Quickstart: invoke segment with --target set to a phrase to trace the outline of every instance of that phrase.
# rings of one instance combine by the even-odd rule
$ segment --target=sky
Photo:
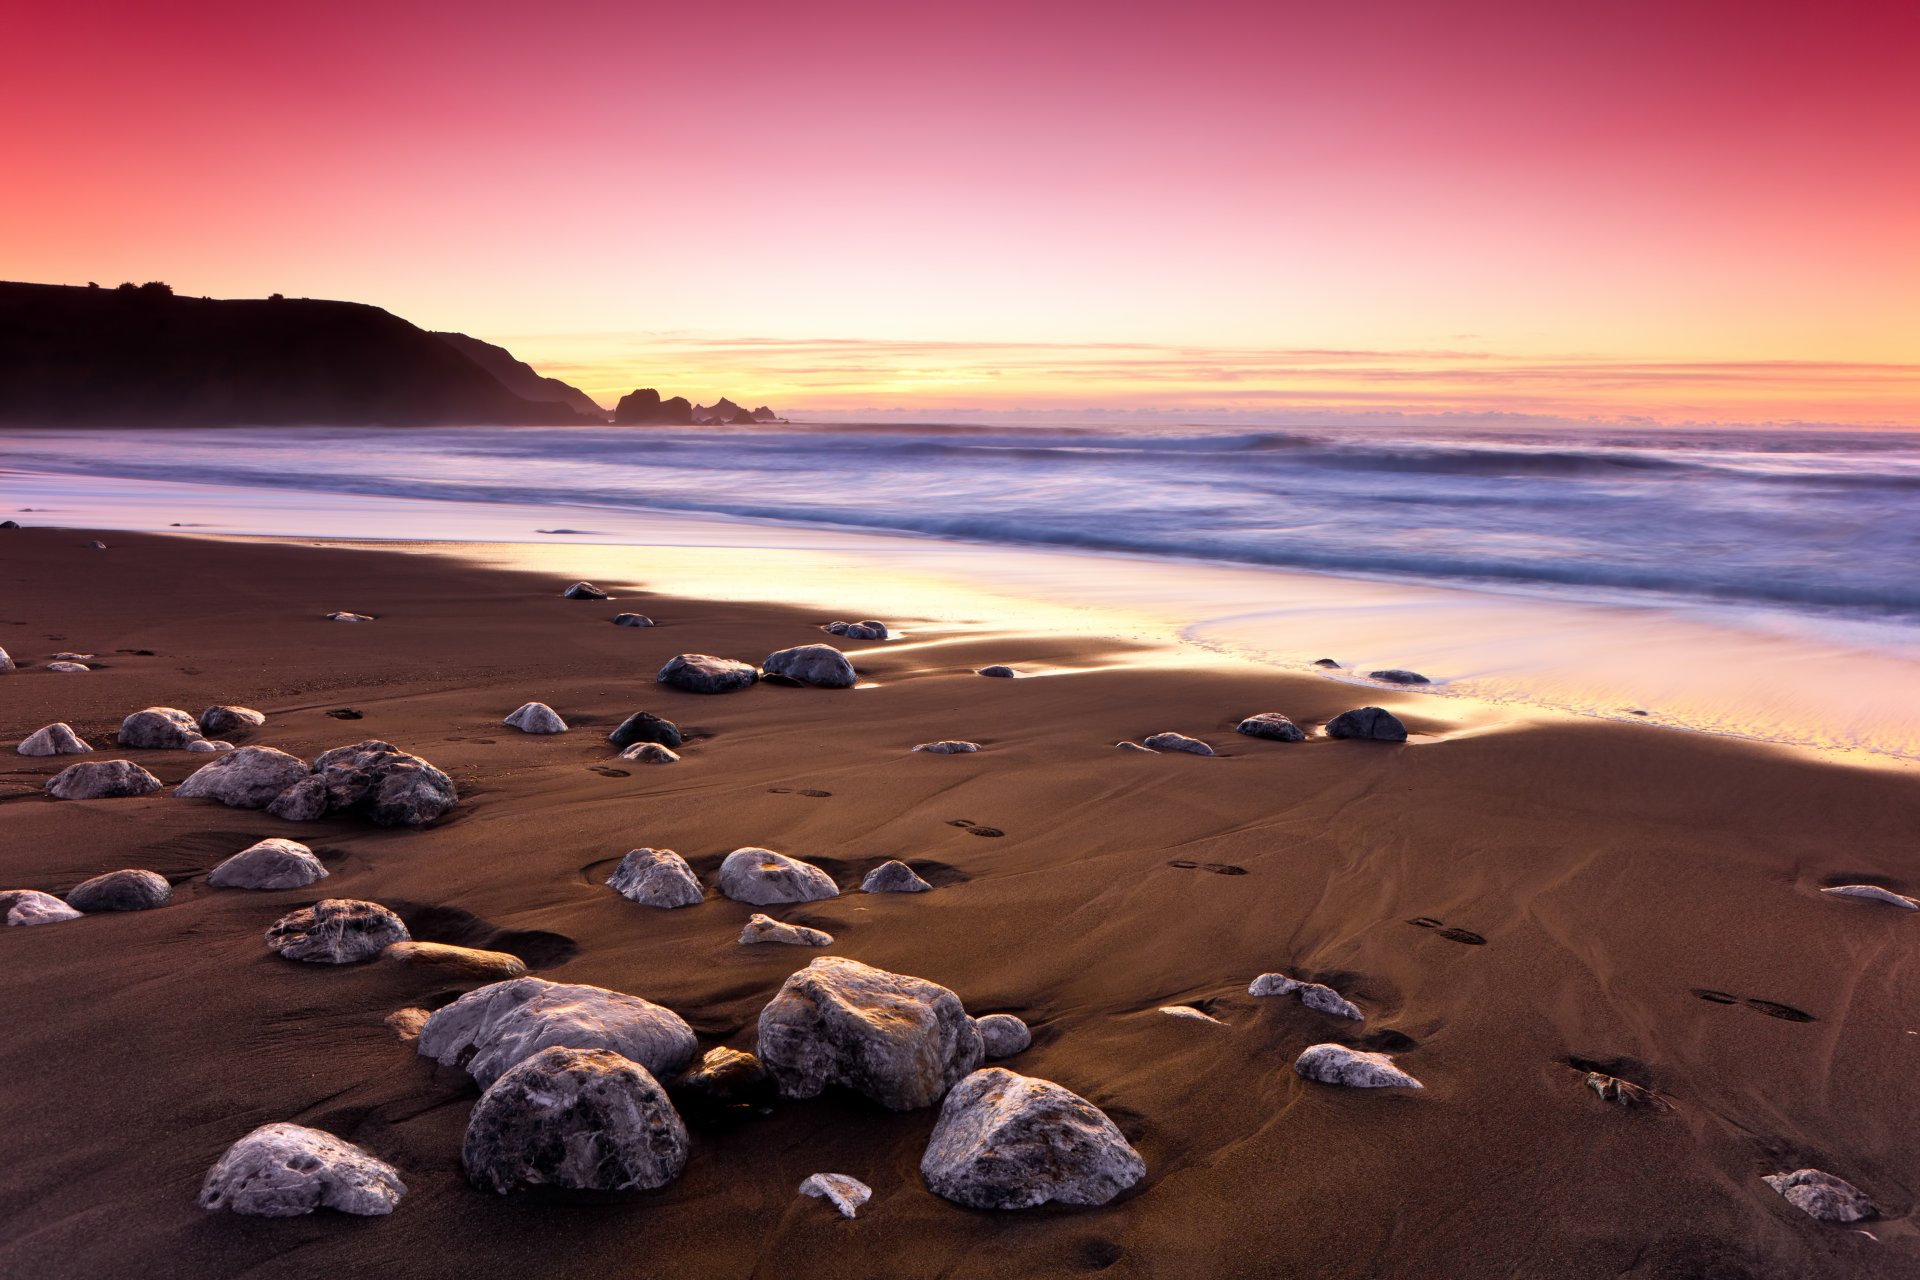
[[[1686,421],[1920,423],[1920,12],[1914,0],[1556,3],[1516,0],[862,2],[685,4],[344,1],[322,5],[75,0],[13,10],[0,110],[0,278],[76,283],[164,279],[184,294],[350,298],[493,341],[607,402],[638,385],[801,412],[1104,409],[1209,414],[1493,413]]]

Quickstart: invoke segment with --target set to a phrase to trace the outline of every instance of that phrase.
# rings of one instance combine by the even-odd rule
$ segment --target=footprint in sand
[[[1742,1004],[1762,1014],[1791,1022],[1807,1023],[1818,1021],[1815,1016],[1792,1006],[1777,1002],[1758,998],[1742,998],[1717,989],[1693,988],[1690,993],[1701,1000],[1724,1005]]]
[[[1204,863],[1188,860],[1170,860],[1167,865],[1180,869],[1202,869],[1218,875],[1237,876],[1249,874],[1246,868],[1231,864]]]
[[[1435,930],[1439,936],[1464,945],[1478,946],[1485,945],[1487,941],[1483,936],[1469,930],[1446,926],[1438,919],[1423,916],[1410,919],[1408,923],[1418,927]]]
[[[948,825],[966,830],[969,834],[991,838],[1003,837],[1006,833],[1002,830],[996,827],[981,825],[965,819],[949,820]]]
[[[632,776],[630,771],[606,766],[588,766],[589,770],[606,777],[615,778],[628,777]]]

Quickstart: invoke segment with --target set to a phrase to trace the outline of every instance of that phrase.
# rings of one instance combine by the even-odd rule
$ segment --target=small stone
[[[337,611],[325,615],[327,620],[343,623],[370,623],[376,619],[372,616],[353,612]]]
[[[1332,1085],[1367,1088],[1392,1087],[1423,1088],[1420,1082],[1394,1065],[1393,1059],[1387,1054],[1354,1050],[1346,1046],[1330,1043],[1312,1045],[1300,1054],[1294,1065],[1297,1074],[1304,1078]]]
[[[831,935],[819,930],[781,922],[761,913],[754,913],[744,927],[738,939],[739,944],[756,944],[771,943],[806,946],[830,946],[835,941]]]
[[[320,1130],[283,1122],[260,1126],[233,1144],[210,1169],[197,1202],[206,1210],[227,1209],[247,1216],[292,1217],[327,1208],[364,1217],[390,1214],[407,1190],[394,1167],[359,1147]]]
[[[480,1189],[504,1194],[522,1186],[551,1186],[575,1190],[619,1191],[657,1189],[681,1174],[690,1155],[686,1126],[654,1076],[642,1065],[607,1049],[552,1046],[527,1057],[490,1084],[471,1113],[461,1155],[468,1179]]]
[[[1625,1107],[1658,1110],[1671,1110],[1671,1106],[1654,1091],[1638,1084],[1596,1071],[1588,1071],[1583,1082],[1602,1099]]]
[[[743,847],[730,853],[722,863],[716,879],[716,886],[727,898],[757,906],[815,901],[837,896],[839,891],[831,876],[817,866],[773,851],[757,847]]]
[[[234,750],[233,744],[225,741],[200,739],[187,744],[185,749],[190,752],[205,754],[228,752]]]
[[[209,707],[203,710],[198,719],[198,726],[202,734],[210,738],[221,737],[237,732],[243,733],[264,724],[266,718],[263,713],[247,707],[222,705]]]
[[[1105,1204],[1144,1177],[1147,1166],[1109,1117],[1087,1100],[1052,1082],[990,1066],[968,1075],[947,1095],[920,1165],[930,1190],[952,1202],[978,1209],[1021,1209],[1050,1202],[1087,1206]]]
[[[255,843],[222,861],[209,874],[207,883],[210,887],[258,890],[278,890],[302,887],[327,877],[329,873],[307,845],[286,839],[268,838]]]
[[[528,976],[481,986],[435,1012],[418,1038],[417,1051],[447,1067],[462,1067],[485,1088],[514,1066],[553,1045],[610,1050],[664,1077],[680,1070],[693,1059],[698,1047],[691,1028],[676,1013],[639,997],[586,984],[562,984]]]
[[[615,747],[623,748],[641,742],[651,742],[670,748],[682,746],[683,736],[677,725],[650,712],[638,711],[628,717],[607,736]]]
[[[696,1123],[708,1124],[742,1120],[768,1107],[778,1096],[773,1077],[753,1054],[725,1047],[709,1049],[698,1064],[668,1087],[681,1113]]]
[[[16,671],[16,665],[14,661],[4,648],[0,648],[0,673]]]
[[[1016,670],[1010,666],[995,664],[978,669],[976,675],[993,678],[1014,678],[1017,674]]]
[[[351,899],[324,899],[311,906],[287,914],[270,926],[263,935],[268,946],[286,959],[316,963],[345,964],[372,958],[393,942],[409,940],[410,934],[398,915],[376,903]]]
[[[99,550],[105,550],[109,548],[103,541],[97,540],[92,540],[85,544],[88,549]]]
[[[977,752],[982,749],[979,743],[962,740],[940,740],[919,744],[913,747],[912,751],[936,754],[960,754]]]
[[[758,673],[751,664],[702,654],[681,654],[669,660],[658,673],[657,682],[691,693],[720,694],[750,687],[758,680]]]
[[[622,627],[639,628],[649,628],[656,625],[654,620],[647,615],[630,612],[624,612],[616,615],[612,620],[614,625]]]
[[[54,661],[48,663],[46,670],[55,673],[68,674],[89,672],[91,668],[81,663],[69,661]]]
[[[1277,712],[1257,713],[1243,720],[1236,726],[1237,732],[1251,737],[1282,742],[1302,742],[1307,735],[1289,717]]]
[[[520,958],[509,953],[444,944],[409,940],[389,944],[380,953],[384,959],[419,967],[430,967],[460,977],[495,981],[525,976],[528,968]]]
[[[1335,717],[1325,725],[1325,733],[1329,738],[1402,742],[1406,741],[1408,735],[1404,725],[1397,717],[1382,708],[1369,706],[1350,710]]]
[[[1848,1223],[1876,1216],[1879,1209],[1867,1195],[1841,1178],[1817,1169],[1803,1168],[1795,1171],[1763,1176],[1763,1180],[1790,1203],[1812,1217],[1827,1222]]]
[[[97,655],[90,653],[68,652],[60,652],[51,655],[52,660],[84,663],[93,661]]]
[[[411,1042],[415,1040],[431,1015],[431,1011],[421,1007],[407,1007],[392,1012],[383,1019],[384,1024],[392,1030],[402,1042]]]
[[[1330,658],[1316,659],[1313,665],[1326,669],[1340,669],[1341,664]]]
[[[191,773],[173,792],[175,798],[208,799],[233,807],[247,809],[268,809],[285,791],[309,777],[310,767],[300,758],[272,747],[248,746],[225,754]]]
[[[1211,757],[1216,754],[1212,747],[1203,741],[1175,732],[1168,731],[1154,734],[1144,739],[1143,744],[1149,749],[1160,752],[1173,751]]]
[[[1159,754],[1152,748],[1131,740],[1124,740],[1115,744],[1116,748],[1128,751],[1151,754]]]
[[[627,898],[642,905],[668,909],[696,905],[703,901],[704,892],[693,870],[681,855],[669,849],[640,848],[628,852],[606,883]]]
[[[682,758],[679,754],[665,746],[652,742],[640,742],[628,747],[620,753],[619,758],[628,761],[652,764],[668,764],[677,762]]]
[[[1031,1031],[1023,1020],[1011,1014],[992,1014],[975,1019],[975,1025],[982,1038],[984,1055],[987,1060],[997,1060],[1018,1054],[1031,1046]]]
[[[799,1193],[811,1197],[829,1199],[845,1218],[851,1219],[856,1217],[858,1209],[872,1197],[871,1187],[848,1175],[831,1173],[812,1174],[799,1185]]]
[[[1279,973],[1267,973],[1258,976],[1248,987],[1249,994],[1258,997],[1293,995],[1306,1007],[1334,1016],[1359,1021],[1365,1020],[1362,1012],[1333,989],[1322,984],[1303,982]]]
[[[563,719],[546,704],[538,702],[528,702],[506,717],[503,723],[529,734],[555,734],[567,732],[568,727]]]
[[[1876,901],[1905,910],[1920,910],[1920,900],[1893,892],[1880,886],[1861,884],[1852,884],[1821,889],[1822,894],[1851,897]]]
[[[568,587],[561,593],[563,598],[575,600],[603,600],[611,598],[609,594],[589,583],[584,581],[576,581]]]
[[[159,779],[133,762],[124,760],[82,762],[68,767],[45,783],[45,790],[58,799],[77,800],[139,796],[159,790],[162,784]]]
[[[1431,683],[1430,679],[1418,673],[1401,669],[1386,669],[1367,672],[1368,678],[1398,685],[1426,685]]]
[[[777,651],[769,655],[762,664],[765,671],[771,674],[786,676],[807,685],[829,688],[848,688],[857,683],[857,676],[850,662],[840,650],[825,644],[811,644]]]
[[[15,520],[8,519],[0,522],[0,529],[17,529],[21,526]]]
[[[898,860],[888,860],[868,872],[861,882],[861,891],[867,893],[918,893],[931,890],[933,886],[921,877],[907,864]]]
[[[152,707],[129,715],[122,722],[117,737],[118,744],[124,747],[156,749],[182,749],[203,737],[194,718],[178,708]]]
[[[1195,1007],[1186,1005],[1160,1006],[1157,1010],[1161,1014],[1186,1020],[1200,1021],[1223,1026],[1227,1024]]]
[[[4,916],[6,927],[21,927],[55,923],[80,918],[83,913],[50,894],[34,890],[0,891],[0,915]]]
[[[69,724],[58,722],[43,727],[22,740],[16,749],[19,755],[38,757],[66,754],[92,753],[93,748],[76,734]]]
[[[857,622],[838,621],[827,624],[822,630],[851,639],[882,640],[889,638],[890,632],[886,625],[874,620],[865,620]]]
[[[166,905],[171,900],[171,887],[165,878],[149,870],[122,869],[87,879],[66,894],[68,905],[84,913],[142,911]]]

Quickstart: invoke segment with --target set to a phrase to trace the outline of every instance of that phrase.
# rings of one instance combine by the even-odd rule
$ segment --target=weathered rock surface
[[[14,661],[4,648],[0,648],[0,673],[11,672],[17,669]]]
[[[58,722],[38,729],[20,742],[16,749],[18,754],[33,757],[42,757],[63,754],[91,753],[94,749],[76,734],[69,724]]]
[[[989,1060],[1001,1059],[1020,1053],[1031,1045],[1031,1032],[1023,1020],[1011,1014],[992,1014],[975,1019],[975,1025],[982,1038],[985,1058]]]
[[[61,660],[49,662],[45,669],[50,672],[63,674],[86,673],[92,669],[85,664],[77,662]]]
[[[431,1014],[430,1010],[418,1006],[399,1009],[387,1015],[382,1021],[402,1042],[412,1042],[417,1038]]]
[[[93,877],[74,887],[66,896],[67,904],[84,913],[138,911],[164,906],[171,898],[171,887],[165,878],[149,870],[121,869]]]
[[[691,693],[719,694],[751,687],[758,679],[757,670],[748,663],[701,654],[681,654],[669,660],[657,674],[657,682]]]
[[[1012,667],[1000,664],[995,664],[978,669],[976,674],[984,677],[997,678],[1014,678],[1017,674],[1016,670]]]
[[[156,749],[183,749],[190,743],[203,738],[195,719],[179,708],[153,707],[131,714],[122,721],[117,737],[118,744],[124,747]]]
[[[611,1050],[664,1077],[680,1071],[698,1050],[692,1029],[676,1013],[639,997],[589,985],[555,983],[531,975],[480,987],[434,1013],[420,1034],[417,1051],[445,1066],[462,1067],[485,1088],[514,1065],[551,1046]]]
[[[890,632],[886,624],[873,620],[863,620],[855,622],[836,621],[825,625],[822,629],[830,633],[851,639],[882,640],[889,638]]]
[[[237,732],[242,733],[264,724],[266,718],[264,713],[242,706],[221,705],[205,708],[198,718],[198,727],[203,735],[210,738],[226,736]]]
[[[652,742],[639,742],[621,751],[618,758],[629,761],[651,764],[668,764],[677,762],[682,758],[678,753],[663,745]]]
[[[1193,1006],[1187,1005],[1160,1006],[1156,1011],[1164,1015],[1185,1020],[1198,1021],[1221,1026],[1227,1025],[1219,1019]]]
[[[433,968],[461,977],[498,981],[524,976],[528,968],[520,958],[509,953],[447,944],[409,940],[390,944],[380,952],[383,959],[419,967]]]
[[[590,583],[583,581],[576,581],[562,592],[562,598],[577,600],[603,600],[611,598],[608,594]]]
[[[810,644],[781,650],[768,655],[763,664],[765,672],[788,677],[808,685],[831,688],[848,688],[857,683],[857,676],[850,662],[841,651],[827,644]]]
[[[54,923],[80,918],[83,913],[50,894],[34,890],[0,891],[0,916],[4,917],[6,926],[31,926]]]
[[[222,860],[209,874],[207,883],[212,887],[259,890],[278,890],[301,887],[327,877],[329,873],[309,847],[298,842],[268,837]]]
[[[981,748],[980,744],[963,740],[940,740],[919,744],[913,747],[913,751],[934,754],[961,754],[978,752]]]
[[[830,1085],[846,1086],[895,1111],[930,1106],[960,1079],[979,1066],[985,1054],[981,1036],[953,991],[924,979],[892,973],[840,957],[822,957],[789,977],[758,1017],[758,1054],[786,1098],[813,1098]]]
[[[398,915],[376,903],[352,899],[323,899],[311,906],[284,915],[265,931],[266,944],[285,959],[338,965],[370,959],[392,943],[409,940],[410,934]]]
[[[325,615],[327,620],[343,623],[369,623],[375,620],[373,616],[347,611],[335,611]]]
[[[811,1197],[829,1199],[845,1218],[854,1218],[859,1208],[871,1198],[872,1189],[862,1182],[848,1175],[832,1173],[812,1174],[799,1185],[799,1193]]]
[[[636,628],[647,628],[655,626],[655,622],[650,616],[638,613],[624,612],[616,615],[612,620],[614,625],[623,627]]]
[[[1821,889],[1822,894],[1859,898],[1878,902],[1906,910],[1920,910],[1920,900],[1893,892],[1880,886],[1861,884],[1852,884]]]
[[[1181,752],[1203,756],[1212,756],[1216,754],[1212,747],[1205,742],[1180,733],[1168,731],[1154,734],[1143,739],[1143,745],[1152,750],[1160,752],[1171,751]]]
[[[1764,1181],[1797,1208],[1819,1220],[1837,1223],[1849,1223],[1876,1216],[1879,1209],[1867,1195],[1841,1178],[1817,1169],[1804,1168],[1763,1177]]]
[[[1402,685],[1426,685],[1431,683],[1430,679],[1419,673],[1401,669],[1384,669],[1367,672],[1368,678],[1384,682]]]
[[[754,913],[744,927],[738,939],[739,944],[754,944],[771,943],[806,946],[828,946],[834,943],[833,936],[817,929],[780,922],[762,913]]]
[[[453,807],[459,797],[451,779],[430,763],[382,741],[370,740],[330,750],[315,758],[313,775],[292,785],[268,806],[269,813],[290,821],[310,821],[332,812],[359,813],[380,826],[421,825],[434,821]]]
[[[234,750],[233,744],[223,740],[213,740],[201,739],[188,743],[185,749],[190,752],[205,754],[227,752]]]
[[[698,1064],[670,1085],[669,1090],[682,1114],[695,1123],[720,1123],[743,1120],[774,1102],[778,1096],[773,1077],[754,1054],[723,1047],[716,1047],[707,1051]]]
[[[1258,997],[1293,995],[1304,1005],[1319,1012],[1356,1021],[1365,1020],[1362,1012],[1333,989],[1322,984],[1303,982],[1279,973],[1267,973],[1258,976],[1248,987],[1249,994]]]
[[[45,790],[57,798],[67,800],[129,797],[149,794],[161,788],[159,779],[133,762],[124,760],[84,761],[67,767],[46,783]]]
[[[1104,1204],[1139,1181],[1145,1174],[1146,1164],[1107,1115],[1082,1097],[1053,1083],[990,1066],[962,1079],[946,1097],[920,1166],[931,1191],[968,1208],[1018,1210],[1050,1202],[1087,1206]]]
[[[1306,735],[1289,717],[1277,712],[1267,712],[1253,715],[1242,720],[1236,727],[1237,732],[1251,737],[1282,742],[1302,742]]]
[[[693,870],[681,855],[668,849],[640,848],[628,852],[606,883],[622,895],[639,904],[668,909],[696,905],[703,901],[704,892]]]
[[[303,759],[272,747],[248,746],[222,755],[189,775],[174,791],[175,798],[201,798],[244,809],[268,808],[284,791],[308,778],[311,771]]]
[[[934,887],[921,877],[907,864],[898,860],[889,860],[870,870],[862,880],[861,891],[868,893],[918,893],[930,890]]]
[[[1311,1046],[1301,1053],[1295,1063],[1295,1072],[1304,1078],[1328,1084],[1350,1087],[1373,1088],[1388,1087],[1423,1088],[1419,1081],[1393,1064],[1393,1059],[1388,1054],[1361,1051],[1333,1043],[1324,1043]]]
[[[555,734],[567,732],[568,727],[563,719],[546,704],[538,702],[527,702],[507,716],[502,723],[530,734]]]
[[[683,736],[677,725],[650,712],[638,711],[628,717],[607,736],[614,746],[623,748],[642,742],[651,742],[670,748],[682,746]]]
[[[390,1214],[407,1190],[396,1169],[361,1148],[324,1131],[288,1123],[272,1123],[258,1127],[233,1144],[210,1169],[197,1201],[202,1209],[226,1209],[248,1216],[291,1217],[326,1208],[366,1217]]]
[[[471,1113],[461,1155],[468,1178],[478,1188],[504,1194],[522,1186],[551,1186],[576,1190],[620,1191],[653,1189],[666,1184],[684,1171],[690,1150],[686,1127],[661,1086],[645,1067],[611,1050],[555,1045],[525,1058],[490,1084]]]
[[[1406,741],[1408,735],[1405,726],[1396,716],[1382,708],[1369,706],[1342,712],[1326,724],[1325,731],[1328,738],[1400,742]]]
[[[730,853],[720,867],[715,883],[722,894],[736,901],[759,906],[814,901],[837,896],[840,891],[830,875],[810,863],[759,847],[743,847]]]
[[[1596,1071],[1588,1071],[1584,1077],[1584,1084],[1603,1100],[1623,1107],[1667,1111],[1672,1109],[1671,1105],[1654,1090],[1631,1081]]]

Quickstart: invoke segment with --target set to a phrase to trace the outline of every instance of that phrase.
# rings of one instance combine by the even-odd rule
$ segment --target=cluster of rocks
[[[748,688],[759,682],[789,687],[851,688],[859,678],[846,654],[830,645],[819,643],[782,649],[769,654],[758,667],[748,662],[698,653],[678,654],[658,671],[657,682],[685,692],[704,694],[720,694]]]
[[[832,634],[855,640],[885,640],[891,638],[891,633],[886,624],[871,619],[854,622],[836,621],[823,625],[822,630]]]
[[[331,814],[358,814],[382,826],[420,826],[436,821],[459,801],[454,781],[435,766],[386,742],[372,739],[320,753],[310,764],[286,752],[266,746],[242,747],[194,771],[174,790],[175,797],[213,800],[235,808],[260,809],[287,821],[312,821]]]
[[[126,868],[87,878],[67,892],[65,900],[40,890],[0,890],[0,916],[10,928],[66,922],[88,914],[141,911],[164,906],[172,900],[172,886],[165,878],[150,870]]]

